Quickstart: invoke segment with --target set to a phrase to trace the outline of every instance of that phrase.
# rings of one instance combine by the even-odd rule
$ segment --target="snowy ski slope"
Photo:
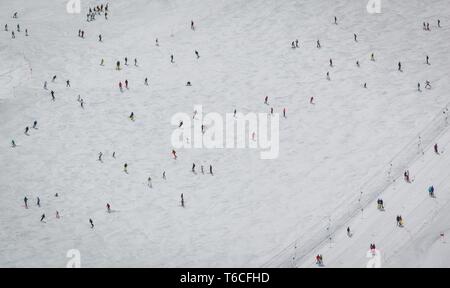
[[[110,1],[109,20],[100,15],[93,23],[85,21],[88,7],[107,2],[81,0],[82,14],[67,14],[66,0],[14,1],[0,0],[0,23],[14,29],[19,23],[22,30],[11,40],[11,32],[0,31],[0,159],[3,166],[0,175],[0,267],[66,267],[68,249],[80,250],[82,267],[261,267],[312,267],[316,253],[323,254],[326,267],[366,267],[368,245],[374,241],[382,253],[385,267],[449,266],[449,245],[439,239],[439,234],[449,230],[449,154],[450,135],[445,127],[433,128],[426,141],[437,142],[444,153],[437,157],[428,144],[422,157],[404,157],[412,163],[399,163],[410,170],[415,180],[412,184],[403,183],[400,169],[392,178],[398,179],[381,192],[388,208],[382,214],[372,204],[341,225],[351,226],[355,236],[349,240],[337,221],[354,209],[362,186],[386,173],[390,161],[406,147],[416,147],[418,138],[448,103],[450,60],[448,52],[450,33],[450,7],[447,0],[420,1],[382,0],[382,14],[367,14],[366,1],[354,0],[271,0],[162,0]],[[196,104],[202,104],[204,113],[263,112],[287,110],[287,119],[280,119],[280,156],[273,160],[261,160],[256,149],[179,149],[177,161],[171,157],[171,117],[178,112],[192,113]],[[215,176],[191,173],[192,162],[207,167],[213,164]],[[330,223],[336,230],[330,242],[316,237]],[[394,225],[396,214],[403,214],[406,226],[401,230]],[[114,70],[116,61],[123,61],[127,56],[130,64],[119,71]],[[426,189],[435,184],[437,199],[428,199]],[[131,88],[120,93],[118,83],[127,79]],[[22,132],[36,120],[39,130],[31,129],[29,137]],[[302,243],[308,243],[312,249],[300,254]],[[431,31],[422,30],[422,22],[430,22]],[[84,110],[77,101],[78,94],[86,101]],[[77,37],[78,29],[86,31],[85,40]],[[180,193],[185,196],[186,208],[180,207]],[[292,49],[290,44],[299,38],[300,48]],[[111,204],[114,213],[106,213],[106,202]],[[425,80],[431,81],[432,89],[424,89]],[[24,208],[23,199],[29,197],[29,209]],[[134,123],[127,118],[132,111],[136,116]],[[47,215],[46,224],[39,221],[42,213]],[[146,185],[149,175],[153,180],[153,188]],[[55,90],[56,101],[51,101],[50,90]],[[403,72],[396,71],[399,60],[403,65]],[[41,198],[41,207],[35,206],[36,196]],[[190,29],[190,20],[195,21],[196,31]],[[104,154],[102,163],[97,160],[99,151]],[[123,172],[123,163],[128,163],[128,174]],[[93,219],[96,228],[90,229],[89,218]],[[431,65],[425,65],[426,55],[430,56]],[[422,92],[417,91],[417,82],[422,83]],[[264,96],[269,96],[269,105],[264,105]],[[48,82],[48,90],[43,89],[44,80]],[[11,18],[16,10],[20,18]],[[323,48],[315,48],[319,39]],[[176,63],[169,63],[171,53]],[[328,66],[331,57],[335,67]],[[64,85],[69,78],[72,87]],[[13,138],[18,146],[11,148]],[[100,33],[104,42],[97,42]],[[377,61],[370,61],[371,52]],[[168,179],[161,179],[164,170]],[[148,76],[149,86],[143,84]]]

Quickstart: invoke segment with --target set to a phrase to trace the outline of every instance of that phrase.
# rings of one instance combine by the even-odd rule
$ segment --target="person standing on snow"
[[[433,198],[435,197],[434,190],[434,186],[433,185],[428,188],[429,195],[432,199]]]
[[[172,154],[175,160],[177,159],[176,151],[174,150],[172,150]]]

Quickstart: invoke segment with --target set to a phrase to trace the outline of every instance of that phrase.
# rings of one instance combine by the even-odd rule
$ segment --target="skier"
[[[291,43],[291,48],[293,49],[297,48],[295,47],[295,43],[293,40]]]
[[[47,90],[47,81],[45,81],[44,84],[43,88],[46,90]]]
[[[29,36],[28,31],[29,30],[25,29],[25,36],[28,37]]]
[[[102,36],[103,35],[99,34],[99,40],[97,41],[102,42]]]
[[[102,57],[101,61],[100,66],[104,66],[104,59]]]
[[[213,175],[215,175],[213,173],[213,169],[211,164],[209,167],[210,174]]]
[[[13,14],[13,18],[16,19],[18,18],[18,12],[16,12]]]
[[[137,58],[135,58],[134,60],[134,64],[137,68],[138,65],[137,62]]]
[[[115,156],[115,152],[113,152],[112,157],[115,158],[117,158]]]
[[[120,61],[117,61],[116,64],[116,70],[120,70]]]
[[[371,61],[375,61],[375,57],[373,52],[371,55]]]
[[[428,54],[426,57],[426,64],[429,65],[430,65],[429,58]]]
[[[421,91],[421,85],[419,82],[417,85],[417,89],[420,93]]]
[[[299,41],[297,38],[295,42],[295,47],[298,48],[299,48]]]
[[[166,173],[167,172],[163,171],[162,177],[165,181],[166,179]]]
[[[271,112],[270,110],[271,115],[273,115],[274,109],[275,108],[271,107]]]
[[[99,152],[98,159],[98,161],[103,162],[102,159],[103,153],[101,152]]]
[[[82,98],[80,101],[80,106],[83,110],[84,108],[84,101]]]
[[[310,100],[310,104],[314,105],[315,104],[314,101],[314,97],[311,97]]]
[[[378,210],[383,211],[384,211],[384,201],[381,199],[379,199],[377,200]]]
[[[94,227],[93,220],[91,219],[89,219],[89,223],[90,223],[92,230]]]
[[[323,266],[323,256],[319,254],[316,256],[316,264],[319,266]]]
[[[171,63],[174,63],[174,57],[173,53],[170,57],[171,59]]]
[[[403,220],[401,215],[398,215],[396,218],[398,228],[399,227],[403,227]]]
[[[124,60],[125,60],[125,65],[128,65],[128,58],[126,56]]]
[[[268,105],[268,96],[266,96],[265,99],[264,104]]]
[[[431,86],[430,81],[427,80],[425,83],[425,88],[427,89],[431,89]]]
[[[29,136],[28,131],[29,133],[29,129],[28,125],[25,129],[24,134],[28,136]]]
[[[434,192],[434,186],[433,185],[428,188],[429,195],[432,199],[433,198],[435,197]]]
[[[184,202],[184,196],[182,192],[181,197],[181,206],[184,208],[185,207]]]
[[[37,197],[37,206],[40,207],[40,199],[41,198]]]
[[[52,78],[52,79],[53,84],[56,80],[57,76],[55,74]]]
[[[43,222],[45,218],[45,214],[42,214],[40,221],[41,222]]]
[[[356,61],[356,64],[359,69],[360,65],[359,61]]]
[[[441,28],[441,20],[438,19],[438,27]]]
[[[438,145],[437,142],[434,146],[434,151],[438,156],[440,154],[438,150]]]
[[[70,80],[66,80],[66,87],[70,87]]]
[[[286,118],[286,108],[283,108],[283,117]]]
[[[195,163],[193,163],[192,168],[192,172],[195,173],[195,167],[196,167]]]
[[[191,30],[195,31],[193,30],[195,30],[194,22],[195,21],[191,20]]]
[[[190,86],[188,87],[192,86],[190,81],[187,81],[186,86]]]
[[[15,34],[13,30],[12,33],[12,39],[15,39]]]
[[[326,77],[329,82],[331,80],[330,75],[329,71],[328,73],[327,71],[327,76]]]
[[[200,58],[199,53],[196,49],[195,52],[197,59],[199,59]]]
[[[157,37],[155,41],[155,46],[159,46],[159,41]]]
[[[124,172],[128,174],[128,170],[127,169],[128,165],[126,162],[124,165]]]
[[[172,150],[172,154],[175,160],[177,159],[176,151],[174,150]]]
[[[333,67],[333,63],[332,59],[329,60],[330,64],[330,67]]]
[[[17,32],[20,32],[20,26],[21,25],[17,24]]]
[[[334,24],[337,25],[338,24],[337,21],[337,17],[335,15],[334,20]]]
[[[8,25],[6,23],[5,25],[4,28],[5,26],[4,31],[8,31]]]
[[[84,38],[84,31],[81,31],[81,38]]]
[[[149,85],[148,82],[148,78],[145,78],[144,83],[147,87]]]
[[[107,208],[107,212],[110,213],[111,211],[110,205],[111,204],[107,203],[106,208]]]
[[[400,61],[398,64],[398,71],[402,72],[402,65]]]
[[[26,197],[24,197],[24,200],[25,208],[28,209],[28,198]]]
[[[354,41],[357,42],[358,42],[357,38],[357,34],[354,34]]]
[[[55,101],[54,91],[51,91],[52,102],[53,101]]]
[[[410,177],[409,172],[407,169],[404,173],[404,178],[407,183],[410,183]]]
[[[147,180],[147,183],[150,188],[152,188],[152,180],[150,176],[149,176]]]
[[[119,88],[122,93],[123,91],[122,82],[119,82]]]
[[[363,86],[363,88],[367,89],[367,83],[364,83]]]
[[[128,84],[128,80],[125,80],[125,85],[126,89],[129,89]]]
[[[351,232],[350,227],[347,227],[347,235],[348,237],[352,237],[352,233]]]
[[[60,215],[58,211],[56,211],[56,218],[59,219],[60,219]]]
[[[320,49],[321,47],[320,40],[317,40],[317,48]]]
[[[132,111],[129,117],[131,121],[135,121],[134,111],[133,113]]]
[[[16,144],[14,140],[11,141],[12,144],[12,148],[15,148],[16,146]]]

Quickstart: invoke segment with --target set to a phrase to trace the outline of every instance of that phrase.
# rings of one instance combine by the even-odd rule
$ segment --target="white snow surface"
[[[325,267],[365,267],[370,243],[375,243],[382,254],[382,267],[450,267],[450,245],[440,234],[450,235],[450,135],[443,112],[449,100],[450,44],[450,6],[447,0],[382,1],[382,14],[368,14],[365,0],[156,0],[110,1],[109,20],[100,15],[94,22],[86,22],[87,8],[106,2],[81,0],[82,14],[67,14],[65,0],[0,0],[0,164],[0,267],[66,267],[66,252],[72,248],[81,251],[81,267],[315,267],[315,254],[323,254]],[[273,160],[261,160],[257,149],[177,149],[178,160],[172,158],[171,134],[177,128],[170,123],[172,115],[181,112],[192,113],[196,104],[202,104],[204,113],[263,112],[287,110],[287,119],[280,118],[280,156]],[[213,165],[215,176],[191,173],[192,162],[198,167]],[[376,196],[385,199],[386,212],[376,210]],[[409,184],[402,180],[403,168],[409,169],[414,181]],[[379,179],[382,189],[365,190],[366,184]],[[5,23],[11,31],[20,23],[21,29],[12,40],[10,32],[2,31]],[[395,215],[403,215],[406,227],[396,228]],[[127,56],[129,65],[115,71],[115,61],[123,61]],[[36,120],[39,126],[27,136],[22,132]],[[120,93],[118,83],[127,79],[131,88]],[[436,198],[427,197],[430,184],[436,188]],[[85,100],[85,109],[81,109],[77,99],[78,94]],[[422,30],[422,22],[430,22],[431,31]],[[85,40],[77,37],[78,29],[86,31]],[[435,155],[433,144],[438,143],[442,155]],[[290,44],[299,38],[300,48],[292,49]],[[350,239],[345,233],[348,225],[355,234]],[[180,207],[180,193],[185,197],[186,207]],[[111,204],[114,213],[106,213],[106,202]],[[22,204],[25,196],[29,199],[29,210]],[[50,90],[55,90],[56,102],[51,101]],[[136,116],[134,123],[127,118],[132,111]],[[103,164],[97,160],[98,152],[103,152]],[[46,224],[39,221],[42,213],[47,215]],[[153,188],[146,185],[149,175],[153,180]],[[425,80],[431,81],[432,89],[425,89]],[[396,71],[399,60],[403,65],[403,72]],[[388,177],[389,164],[397,168]],[[196,31],[190,29],[190,20],[195,21]],[[128,163],[128,174],[123,172],[123,163]],[[431,65],[425,65],[426,55],[430,56]],[[417,82],[422,83],[422,92],[417,91]],[[36,197],[41,198],[41,207],[36,206]],[[419,134],[424,142],[422,148],[418,143]],[[269,96],[269,105],[264,104],[264,96]],[[200,51],[200,59],[196,59],[194,50]],[[90,217],[95,223],[93,230],[89,224]],[[48,82],[48,90],[43,89],[44,80]],[[20,18],[11,18],[16,10]],[[319,39],[323,48],[315,48]],[[176,63],[169,63],[172,53]],[[331,57],[335,67],[328,67]],[[18,147],[11,148],[13,138]],[[143,85],[147,76],[150,86]],[[71,88],[64,85],[70,78]],[[314,96],[315,106],[308,102]],[[325,78],[329,70],[331,82]],[[370,61],[371,52],[377,61]],[[161,179],[164,170],[168,179]]]

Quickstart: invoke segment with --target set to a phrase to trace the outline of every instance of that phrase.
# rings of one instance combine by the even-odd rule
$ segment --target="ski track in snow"
[[[0,22],[14,29],[19,22],[23,31],[28,28],[30,37],[20,31],[12,41],[10,32],[0,31],[0,88],[0,157],[3,167],[0,177],[0,266],[38,266],[65,267],[66,251],[80,249],[83,267],[113,266],[196,267],[262,266],[299,238],[298,246],[331,219],[337,219],[352,208],[361,186],[385,168],[393,156],[419,133],[448,102],[450,58],[448,54],[449,10],[447,1],[383,1],[383,14],[367,15],[365,1],[243,1],[143,1],[116,1],[110,4],[109,21],[100,17],[94,22],[86,23],[87,8],[99,1],[83,1],[81,15],[68,15],[65,10],[66,0],[18,1],[0,3]],[[386,266],[448,266],[448,245],[436,238],[441,231],[448,231],[448,152],[438,157],[428,148],[426,154],[408,167],[416,181],[408,185],[398,180],[382,193],[388,210],[381,214],[372,206],[349,222],[355,234],[351,240],[339,230],[330,242],[318,246],[295,266],[312,267],[315,253],[323,253],[326,267],[354,266],[364,268],[369,244],[374,241],[382,252]],[[262,112],[287,110],[287,119],[280,119],[280,158],[273,160],[260,160],[258,150],[177,150],[178,160],[171,159],[170,136],[174,128],[169,119],[177,112],[192,113],[195,104],[203,104],[203,113]],[[431,80],[434,89],[416,92],[416,84]],[[449,132],[436,139],[443,150],[448,150]],[[395,225],[396,214],[403,214],[406,224],[400,231]],[[117,84],[127,78],[131,88],[120,93]],[[426,189],[435,184],[437,199],[428,199]],[[38,120],[38,128],[25,137],[23,130]],[[215,176],[199,173],[202,164],[207,172],[210,164],[214,166]],[[422,31],[422,21],[431,22],[432,32]],[[290,49],[290,42],[299,39],[300,49]],[[186,208],[180,208],[180,193],[185,194]],[[77,38],[78,28],[86,31],[86,39]],[[23,208],[23,196],[29,197],[30,209]],[[78,94],[85,100],[85,110],[76,101]],[[399,60],[405,65],[403,74],[396,71]],[[196,32],[188,29],[191,18],[196,22]],[[106,213],[105,203],[111,203],[114,213]],[[116,60],[122,61],[122,71],[115,71]],[[41,213],[47,214],[47,223],[39,223]],[[189,170],[194,161],[197,166],[197,176]],[[153,188],[147,187],[147,177],[152,176]],[[96,160],[100,151],[104,152],[103,163]],[[56,102],[51,101],[50,90],[55,90]],[[123,172],[123,163],[128,163],[129,175]],[[436,28],[436,19],[441,19],[443,28]],[[14,11],[19,11],[19,19],[10,18]],[[95,229],[90,228],[88,218],[94,219]],[[353,32],[358,34],[358,43],[353,42]],[[316,40],[321,40],[322,48],[316,49]],[[48,91],[42,89],[44,81],[48,81]],[[42,208],[34,204],[39,195]],[[67,79],[71,80],[71,88],[64,87]],[[132,111],[137,121],[127,119]],[[19,147],[9,147],[13,138]],[[425,65],[426,54],[433,65]],[[308,104],[311,96],[315,98],[315,105]],[[175,64],[170,63],[170,54],[175,56]],[[262,104],[267,94],[270,105]],[[196,59],[194,50],[200,51],[200,59]],[[124,67],[124,57],[128,57],[129,65]],[[373,51],[377,61],[369,61]],[[57,75],[56,83],[51,82],[52,75]],[[328,67],[331,57],[335,67]],[[333,24],[335,14],[340,23]],[[103,43],[96,41],[102,33]],[[54,218],[58,210],[62,219]],[[150,86],[143,85],[147,76]],[[286,261],[293,256],[288,250]],[[164,170],[168,180],[161,179]],[[331,81],[325,79],[329,70]],[[361,88],[366,81],[369,89]],[[193,87],[184,86],[190,80]]]

